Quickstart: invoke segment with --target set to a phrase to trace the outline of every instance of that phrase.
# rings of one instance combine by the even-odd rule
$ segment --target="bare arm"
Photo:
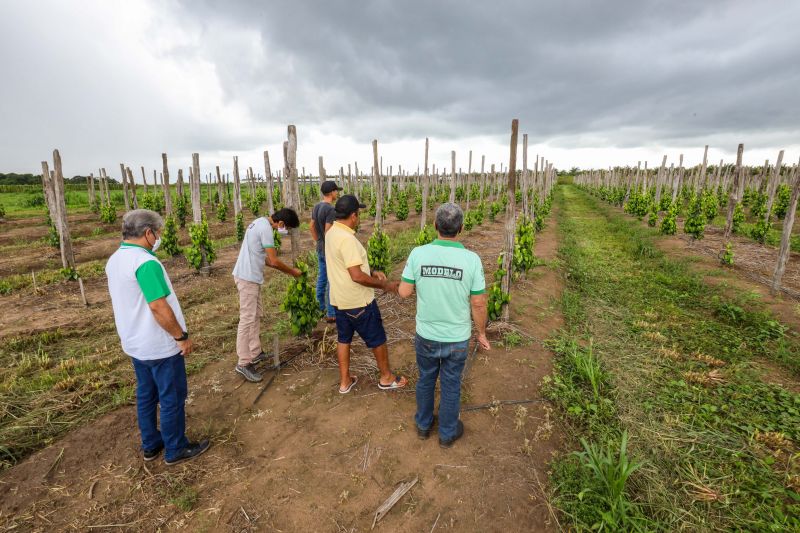
[[[315,242],[319,240],[319,236],[317,232],[315,221],[311,218],[309,228],[312,238]],[[326,230],[327,232],[327,227]]]
[[[405,281],[401,281],[398,290],[398,295],[402,298],[407,298],[411,296],[414,291],[415,285]]]
[[[485,294],[473,295],[470,296],[470,303],[473,322],[474,322],[478,333],[478,341],[483,349],[488,350],[491,348],[490,344],[486,336],[486,328],[488,315],[487,302],[487,295]]]
[[[360,269],[360,265],[358,265],[347,268],[351,278],[354,282],[370,288],[376,288],[385,290],[389,292],[396,290],[397,282],[391,282],[386,280],[385,276],[378,277],[379,272],[374,273],[372,276],[366,274]]]
[[[266,258],[265,262],[268,267],[278,270],[292,276],[297,277],[302,273],[297,269],[289,266],[284,263],[278,258],[276,248],[265,248],[266,252]]]
[[[180,338],[183,334],[183,330],[178,322],[172,309],[166,301],[166,297],[162,297],[149,303],[149,306],[157,323],[169,334],[174,338]],[[192,350],[192,343],[190,339],[183,341],[177,341],[183,355],[188,355]]]

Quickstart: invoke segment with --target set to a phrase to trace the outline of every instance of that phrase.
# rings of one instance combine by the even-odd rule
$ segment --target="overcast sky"
[[[431,138],[431,164],[450,167],[450,149],[457,152],[457,166],[467,170],[467,152],[472,149],[474,170],[484,154],[488,163],[507,164],[511,118],[520,118],[520,132],[529,134],[529,159],[541,154],[561,168],[635,164],[638,159],[657,166],[665,153],[673,163],[682,152],[688,165],[700,162],[703,145],[709,143],[711,161],[732,160],[738,143],[745,142],[745,156],[752,164],[775,159],[778,149],[787,149],[784,161],[796,164],[800,151],[800,2],[794,1],[513,1],[288,0],[204,1],[22,1],[0,0],[0,172],[38,172],[55,147],[61,151],[66,175],[96,172],[101,166],[117,178],[120,161],[132,167],[160,168],[160,153],[168,152],[173,177],[178,166],[188,167],[191,152],[199,152],[202,171],[230,170],[233,155],[263,174],[262,150],[269,150],[274,171],[280,169],[287,124],[297,125],[299,165],[316,174],[317,156],[323,156],[329,174],[354,161],[367,173],[371,165],[371,139],[378,139],[385,168],[391,164],[415,171],[422,162],[425,136]]]

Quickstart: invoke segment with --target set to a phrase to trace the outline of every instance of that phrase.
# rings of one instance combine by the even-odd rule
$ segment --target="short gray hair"
[[[443,204],[437,208],[435,215],[435,220],[437,231],[444,237],[455,237],[462,229],[464,215],[462,209],[455,203],[448,202]]]
[[[122,226],[122,233],[123,239],[139,238],[143,236],[147,229],[151,229],[154,233],[162,228],[164,224],[163,219],[160,214],[154,211],[145,209],[136,209],[127,212],[123,217]]]

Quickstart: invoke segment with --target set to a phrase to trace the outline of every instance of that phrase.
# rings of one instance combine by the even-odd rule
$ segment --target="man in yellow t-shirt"
[[[344,394],[350,392],[357,381],[357,376],[349,375],[350,347],[354,333],[358,333],[375,355],[380,374],[378,387],[383,390],[391,390],[405,387],[408,379],[390,372],[385,332],[374,292],[375,287],[390,292],[397,292],[399,281],[389,282],[384,273],[370,270],[366,251],[355,235],[359,222],[359,209],[367,208],[352,195],[344,195],[337,200],[335,206],[335,221],[325,236],[325,253],[330,291],[330,301],[336,310],[336,320],[338,340],[337,353],[340,370],[340,393]]]

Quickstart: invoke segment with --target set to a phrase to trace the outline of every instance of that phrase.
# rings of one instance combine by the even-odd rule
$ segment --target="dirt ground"
[[[26,531],[93,530],[134,531],[173,530],[206,531],[369,531],[376,508],[404,481],[419,481],[374,529],[388,531],[550,531],[558,528],[546,498],[547,466],[561,439],[548,404],[542,401],[538,383],[551,369],[551,353],[540,343],[562,324],[558,303],[562,285],[556,262],[557,244],[553,216],[547,228],[536,237],[536,256],[549,261],[513,287],[511,324],[490,326],[491,352],[477,352],[470,358],[462,401],[466,436],[450,450],[440,449],[435,436],[424,442],[417,438],[413,422],[415,369],[413,342],[415,302],[384,294],[379,300],[389,338],[391,366],[412,379],[408,391],[389,393],[378,391],[374,361],[361,342],[354,343],[353,364],[361,379],[351,395],[338,395],[333,331],[320,326],[310,342],[291,341],[282,346],[282,359],[298,354],[259,398],[263,385],[246,384],[232,371],[237,303],[229,273],[236,256],[236,245],[221,249],[211,277],[198,279],[179,258],[167,264],[190,325],[230,324],[226,331],[210,333],[194,327],[199,353],[216,353],[214,360],[191,378],[187,425],[192,436],[212,435],[213,447],[206,455],[189,463],[167,468],[160,460],[146,465],[140,459],[134,407],[122,407],[70,433],[0,475],[0,519],[7,529]],[[16,310],[0,317],[3,337],[61,328],[80,328],[113,321],[103,277],[86,283],[91,307],[84,310],[70,284],[48,286],[36,297],[28,291],[0,298],[0,304]],[[489,282],[501,244],[501,222],[487,223],[464,236],[465,244],[482,255]],[[468,410],[495,400],[534,400],[529,403]],[[389,232],[416,226],[414,220],[387,225]],[[269,291],[274,272],[269,272],[264,291]],[[109,344],[118,342],[113,333],[106,333]]]

